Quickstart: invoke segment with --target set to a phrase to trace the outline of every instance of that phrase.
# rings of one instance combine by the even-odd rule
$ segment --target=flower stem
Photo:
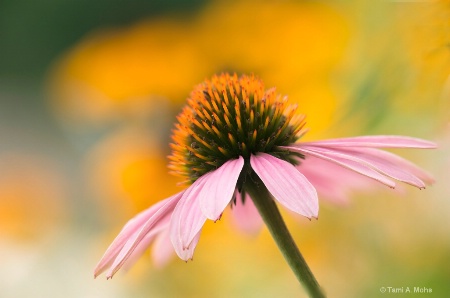
[[[282,217],[276,205],[269,192],[262,182],[263,181],[258,181],[261,183],[247,182],[244,189],[248,192],[277,245],[282,253],[285,259],[293,271],[299,281],[304,287],[309,294],[309,296],[314,298],[325,297],[317,281],[312,273],[290,234]]]

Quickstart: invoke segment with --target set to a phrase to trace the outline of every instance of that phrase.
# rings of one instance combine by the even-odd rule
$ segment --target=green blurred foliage
[[[24,0],[1,0],[0,8],[0,76],[30,78],[37,78],[43,75],[50,63],[63,51],[67,49],[91,30],[105,27],[126,25],[138,20],[170,12],[174,13],[179,12],[188,13],[196,10],[206,1],[202,0],[154,0],[150,1],[140,0],[127,1],[123,0],[97,0],[93,1],[87,0],[44,0],[40,1]]]

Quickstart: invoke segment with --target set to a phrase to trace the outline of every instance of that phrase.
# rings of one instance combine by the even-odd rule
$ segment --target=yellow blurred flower
[[[65,204],[66,196],[64,192],[64,181],[61,177],[56,168],[52,166],[52,162],[43,156],[39,156],[32,154],[10,153],[3,153],[0,157],[0,167],[2,170],[0,173],[0,237],[6,237],[15,241],[35,241],[45,235],[48,235],[67,220],[67,212]]]
[[[219,61],[219,67],[245,71],[254,71],[272,84],[280,83],[291,88],[300,88],[299,84],[303,84],[302,80],[309,81],[313,79],[328,77],[332,69],[340,61],[348,39],[348,32],[344,19],[338,13],[327,6],[316,3],[303,3],[296,1],[230,1],[219,1],[204,11],[197,25],[197,30],[201,33],[198,42],[203,49],[204,55],[212,60]]]
[[[176,192],[176,185],[180,180],[168,174],[165,153],[151,134],[139,128],[124,128],[107,137],[96,145],[85,158],[85,174],[87,182],[93,194],[104,202],[103,216],[122,217],[115,222],[120,223],[126,218],[147,207],[153,203]]]
[[[424,3],[411,3],[408,5],[403,5],[398,8],[398,24],[405,50],[403,54],[406,56],[411,67],[410,71],[413,78],[413,82],[408,98],[414,98],[414,106],[421,109],[424,108],[440,109],[450,107],[450,96],[444,89],[450,78],[450,7],[448,1],[440,0],[442,1],[427,1]],[[435,104],[430,105],[431,102]]]
[[[64,117],[83,123],[87,119],[100,124],[124,115],[128,110],[136,110],[133,106],[155,107],[163,99],[176,104],[183,102],[195,84],[214,73],[225,71],[255,73],[270,86],[278,86],[279,92],[289,95],[292,101],[297,101],[308,118],[310,127],[320,130],[332,121],[338,99],[330,82],[330,76],[342,57],[346,47],[349,34],[344,19],[330,7],[315,3],[301,3],[294,1],[263,2],[253,1],[215,1],[192,18],[178,18],[168,17],[141,22],[128,28],[100,32],[90,35],[62,58],[52,75],[52,88],[58,113]]]
[[[128,28],[120,29],[112,29],[91,34],[66,54],[55,68],[52,77],[51,87],[57,111],[64,117],[69,117],[79,124],[87,120],[94,124],[113,121],[128,116],[134,117],[133,111],[140,112],[140,108],[151,109],[167,98],[176,103],[183,101],[194,83],[203,78],[207,64],[203,63],[202,58],[194,45],[190,40],[190,32],[186,22],[177,21],[171,18],[167,18],[139,23]]]

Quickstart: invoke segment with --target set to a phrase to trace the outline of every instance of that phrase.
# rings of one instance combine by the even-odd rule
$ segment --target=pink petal
[[[164,267],[175,254],[170,238],[169,229],[168,227],[158,235],[155,240],[152,249],[152,258],[156,268],[160,268]]]
[[[156,226],[142,239],[122,266],[122,270],[129,270],[138,260],[145,252],[149,247],[154,240],[160,238],[159,235],[168,229],[169,224],[170,220],[170,216],[166,215],[166,217]],[[133,241],[132,237],[129,242],[123,247],[127,247]]]
[[[237,159],[228,161],[221,166],[217,170],[213,171],[198,195],[198,199],[200,202],[200,206],[203,213],[208,219],[216,220],[220,217],[224,210],[231,200],[236,187],[236,184],[244,164],[244,160],[241,156]]]
[[[413,163],[395,154],[385,151],[377,149],[369,148],[352,148],[348,150],[350,150],[353,152],[361,152],[365,154],[369,154],[374,157],[387,161],[398,166],[404,170],[409,172],[420,179],[430,184],[434,183],[434,179],[433,176]]]
[[[232,213],[235,224],[237,225],[239,229],[248,234],[253,235],[257,234],[261,229],[263,225],[263,222],[252,200],[247,195],[244,203],[242,203],[242,198],[240,193],[236,191],[236,205],[233,206]]]
[[[338,158],[342,158],[360,163],[370,167],[385,175],[397,180],[401,181],[420,188],[425,188],[425,183],[415,176],[395,165],[390,162],[376,156],[372,156],[367,148],[362,149],[358,150],[348,150],[340,148],[330,148],[310,146],[304,146],[301,148],[324,154],[330,157]]]
[[[395,183],[381,174],[376,171],[365,165],[355,161],[342,158],[334,155],[332,156],[327,153],[325,154],[322,152],[317,152],[314,148],[314,150],[310,149],[306,149],[302,147],[284,146],[280,148],[283,148],[297,152],[307,155],[314,156],[337,164],[354,171],[371,178],[376,180],[388,186],[393,188],[395,187]]]
[[[162,223],[164,218],[173,210],[175,206],[179,201],[183,193],[181,192],[176,195],[171,197],[170,200],[166,200],[164,205],[155,212],[142,226],[138,232],[133,235],[129,235],[127,242],[125,244],[115,259],[113,263],[107,276],[107,278],[110,278],[118,271],[131,255],[136,248],[145,237],[154,229],[158,229],[158,224]]]
[[[438,147],[435,143],[422,139],[402,136],[384,135],[380,135],[378,136],[363,136],[347,138],[341,138],[325,140],[322,141],[308,142],[294,144],[294,146],[312,145],[314,146],[337,147],[370,147],[393,148],[408,148],[431,149]]]
[[[198,244],[201,232],[201,229],[194,237],[190,243],[189,243],[187,248],[180,252],[179,256],[182,260],[186,261],[194,259],[193,258],[193,254],[197,245]]]
[[[189,246],[193,240],[199,233],[207,218],[203,214],[200,207],[200,202],[198,198],[199,194],[207,181],[211,177],[211,172],[210,172],[197,179],[185,192],[172,213],[170,228],[170,237],[175,251],[180,258],[184,260],[183,256],[186,254],[185,250],[189,250],[190,246]]]
[[[107,267],[111,265],[114,259],[123,247],[128,240],[141,228],[143,224],[154,216],[159,210],[165,206],[170,203],[176,203],[177,199],[180,199],[184,191],[157,203],[146,210],[140,213],[130,220],[126,224],[118,235],[110,245],[99,262],[94,270],[94,275],[95,277],[105,271]]]
[[[370,180],[366,177],[335,164],[312,156],[307,156],[296,168],[307,178],[316,189],[320,197],[333,203],[340,204],[348,204],[348,194],[350,190],[358,190],[370,187]],[[339,176],[339,180],[335,178]]]
[[[256,155],[251,155],[250,162],[253,169],[276,200],[289,209],[293,211],[309,218],[318,216],[318,209],[319,209],[317,193],[315,189],[311,184],[292,164],[265,153],[259,153]]]

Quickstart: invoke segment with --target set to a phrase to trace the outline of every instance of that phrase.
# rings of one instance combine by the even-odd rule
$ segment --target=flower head
[[[154,246],[154,255],[159,264],[167,259],[168,247],[172,246],[179,257],[184,260],[191,259],[199,239],[202,228],[207,219],[218,221],[227,205],[235,205],[233,209],[255,207],[245,202],[251,197],[251,187],[265,187],[274,199],[289,210],[309,218],[318,216],[318,193],[329,193],[334,189],[340,190],[340,173],[354,172],[394,188],[396,179],[420,188],[425,188],[425,182],[432,182],[431,176],[413,164],[391,153],[374,148],[436,148],[434,143],[420,139],[398,136],[370,136],[336,139],[314,142],[296,142],[304,133],[304,116],[295,115],[296,107],[288,104],[287,98],[278,95],[274,89],[265,90],[261,81],[252,76],[241,76],[222,74],[197,86],[191,94],[187,104],[179,116],[174,132],[170,167],[173,173],[186,177],[187,182],[191,184],[188,188],[173,196],[160,202],[141,213],[128,222],[110,246],[95,269],[95,277],[110,266],[109,278],[125,264],[130,264],[154,241],[159,244]],[[256,213],[249,210],[235,214],[245,216]],[[249,219],[252,224],[259,222]]]
[[[252,76],[244,76],[240,77],[223,74],[206,81],[195,88],[187,102],[186,106],[178,117],[179,122],[176,126],[173,137],[171,161],[170,167],[175,174],[187,176],[189,182],[193,182],[205,174],[218,168],[228,161],[242,157],[245,160],[249,160],[251,155],[259,152],[267,153],[295,164],[296,160],[292,155],[301,156],[295,153],[291,154],[278,147],[295,143],[304,124],[304,115],[295,115],[296,105],[289,105],[286,97],[282,97],[273,89],[265,90],[262,82]]]

